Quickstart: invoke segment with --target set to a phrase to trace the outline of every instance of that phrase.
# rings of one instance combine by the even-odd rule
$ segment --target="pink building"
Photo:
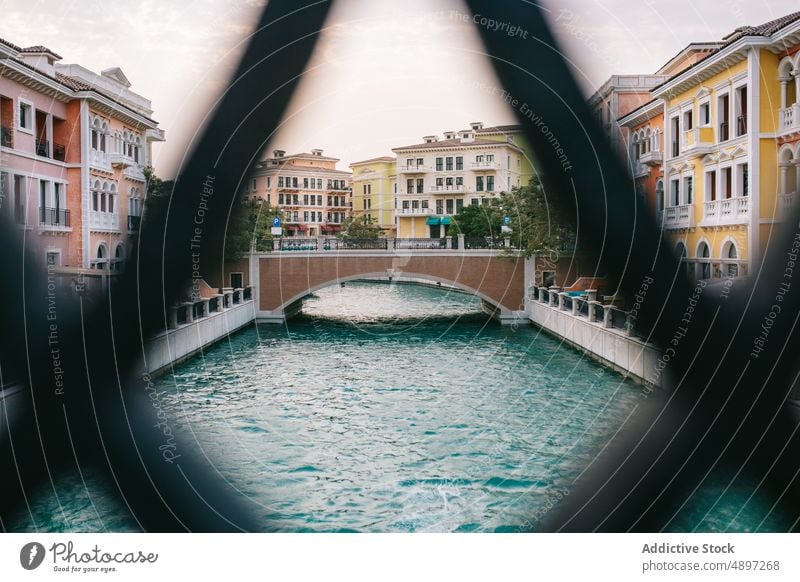
[[[322,155],[324,150],[314,149],[309,153],[288,155],[282,150],[274,150],[273,155],[258,164],[243,195],[262,199],[283,212],[284,233],[288,236],[319,236],[323,234],[332,234],[340,230],[342,224],[350,214],[351,208],[350,172],[337,170],[336,165],[339,159]]]
[[[164,140],[164,133],[153,120],[150,101],[130,90],[130,83],[118,67],[96,74],[76,64],[60,64],[61,57],[44,46],[21,48],[0,38],[0,215],[5,225],[12,224],[26,232],[26,246],[41,257],[42,265],[50,265],[55,273],[80,280],[85,276],[109,275],[120,269],[130,250],[130,237],[138,232],[145,194],[144,168],[150,164],[152,142]]]

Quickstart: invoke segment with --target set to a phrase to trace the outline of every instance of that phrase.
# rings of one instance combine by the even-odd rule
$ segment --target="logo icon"
[[[45,549],[43,545],[37,542],[29,542],[23,546],[20,552],[20,562],[23,568],[27,570],[33,570],[40,566],[45,557]]]

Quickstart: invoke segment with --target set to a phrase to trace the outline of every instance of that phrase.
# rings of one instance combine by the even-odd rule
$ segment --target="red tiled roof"
[[[0,43],[5,45],[17,51],[21,51],[23,49],[22,48],[4,39],[0,38]]]
[[[794,12],[781,17],[756,26],[747,25],[739,27],[722,39],[730,43],[744,36],[769,36],[773,34],[788,25],[800,19],[800,12]]]
[[[20,49],[18,50],[22,53],[48,53],[59,59],[63,58],[53,51],[42,45],[35,45],[33,46]]]

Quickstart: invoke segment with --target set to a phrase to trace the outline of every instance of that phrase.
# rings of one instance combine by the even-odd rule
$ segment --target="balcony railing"
[[[662,160],[662,155],[661,151],[651,150],[647,152],[640,155],[639,161],[641,164],[655,166],[661,164]]]
[[[89,216],[89,225],[91,229],[94,229],[106,231],[114,231],[119,230],[119,215],[115,213],[96,211],[90,211]]]
[[[400,173],[423,173],[429,171],[428,165],[420,164],[415,164],[411,165],[400,166]]]
[[[11,129],[5,126],[0,126],[0,146],[7,147],[13,147],[13,142]]]
[[[54,226],[67,228],[70,227],[70,211],[66,209],[43,207],[39,207],[39,225]]]
[[[719,124],[719,140],[720,142],[729,140],[729,124],[727,121]]]
[[[128,218],[128,231],[138,231],[140,227],[141,221],[141,216],[129,215]]]
[[[751,204],[749,196],[740,196],[714,201],[704,202],[704,212],[703,225],[716,225],[739,224],[749,221]]]
[[[438,193],[451,192],[458,193],[462,193],[466,191],[465,186],[463,185],[448,185],[446,186],[432,186],[430,189],[431,192]]]
[[[744,116],[738,116],[736,122],[736,133],[737,137],[747,134],[746,120]]]
[[[345,250],[388,250],[388,239],[384,238],[369,239],[349,238],[341,238],[336,241],[337,248]]]
[[[446,238],[395,238],[395,249],[441,249],[446,248],[447,241]]]
[[[431,208],[402,208],[397,211],[399,215],[416,216],[424,216],[429,215],[433,213]]]
[[[800,131],[800,103],[796,103],[788,107],[779,110],[779,130],[782,132]]]
[[[36,137],[35,143],[36,155],[43,157],[50,157],[49,148],[49,140],[42,140]]]
[[[796,193],[787,193],[779,195],[779,217],[783,218],[791,216],[796,205],[798,196]]]
[[[482,162],[472,162],[472,169],[500,169],[500,164],[496,161],[484,161]]]
[[[690,228],[694,226],[693,222],[693,208],[691,204],[685,205],[666,207],[660,215],[659,221],[664,229],[671,229]]]

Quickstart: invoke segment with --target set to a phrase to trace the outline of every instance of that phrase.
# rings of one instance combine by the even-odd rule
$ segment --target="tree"
[[[553,203],[552,197],[557,194],[546,192],[538,178],[533,178],[528,185],[515,188],[500,195],[499,208],[502,214],[510,218],[509,226],[512,230],[510,237],[517,247],[525,252],[526,256],[560,250],[575,243],[574,210],[573,199],[559,200],[559,204]]]
[[[358,217],[349,217],[343,224],[342,229],[338,236],[341,238],[366,239],[376,239],[380,237],[381,231],[379,227],[368,222],[364,216]]]
[[[455,215],[448,229],[447,234],[453,236],[462,234],[469,238],[473,238],[490,236],[493,237],[500,236],[502,217],[500,210],[496,205],[489,203],[485,203],[482,205],[470,205],[464,207]]]
[[[235,201],[230,215],[226,232],[224,257],[226,261],[236,261],[245,256],[251,249],[255,241],[272,239],[271,229],[273,218],[281,216],[281,212],[276,208],[271,207],[260,199],[247,200],[240,198]]]

